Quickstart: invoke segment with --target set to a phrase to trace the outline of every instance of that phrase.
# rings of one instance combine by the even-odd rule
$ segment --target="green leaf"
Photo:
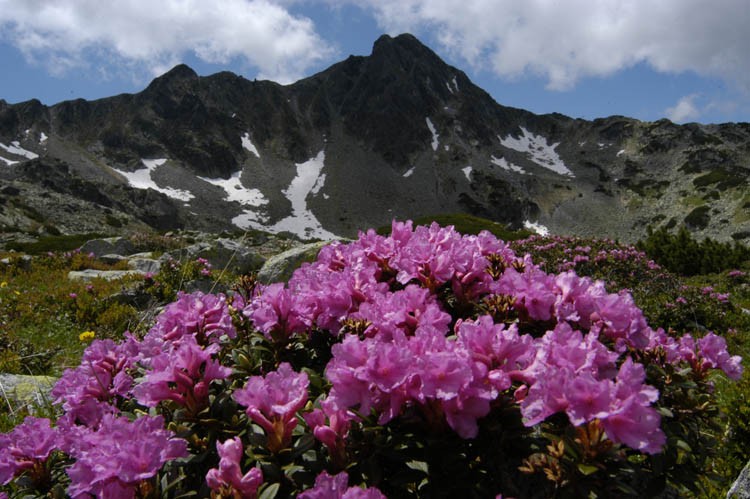
[[[276,496],[280,487],[280,483],[274,483],[264,488],[260,494],[258,499],[274,499]]]
[[[668,408],[666,407],[659,407],[658,410],[661,416],[667,417],[669,418],[673,418],[674,416],[673,412]]]
[[[577,465],[578,470],[584,475],[587,476],[591,475],[599,471],[599,468],[595,466],[582,463]]]
[[[298,439],[296,441],[293,448],[292,457],[295,458],[309,450],[315,446],[316,440],[313,435],[309,433],[305,433]]]
[[[692,452],[691,448],[685,441],[681,440],[677,440],[676,445],[679,448],[687,452]]]
[[[429,467],[428,463],[421,461],[416,461],[412,460],[407,462],[406,465],[410,468],[414,470],[422,471],[423,473],[428,474],[429,472]]]

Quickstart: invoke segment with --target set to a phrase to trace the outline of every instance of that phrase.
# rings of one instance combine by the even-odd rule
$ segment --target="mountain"
[[[102,232],[147,226],[162,230],[182,228],[216,231],[254,228],[321,238],[354,235],[358,229],[388,224],[392,218],[402,219],[439,213],[468,212],[516,227],[535,222],[555,233],[606,236],[630,242],[642,236],[648,227],[687,225],[696,235],[750,241],[750,124],[676,125],[667,120],[644,122],[619,116],[587,121],[557,114],[541,115],[500,105],[459,70],[448,65],[412,35],[378,38],[370,56],[352,56],[313,76],[285,86],[267,81],[252,81],[226,71],[202,78],[184,64],[155,79],[143,92],[90,101],[79,99],[47,107],[35,100],[11,105],[0,99],[0,223],[6,239],[46,233]]]

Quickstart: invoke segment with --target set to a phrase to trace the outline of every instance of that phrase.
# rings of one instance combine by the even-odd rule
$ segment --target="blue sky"
[[[183,61],[204,75],[227,69],[250,78],[262,78],[288,83],[321,70],[351,54],[367,55],[379,35],[411,32],[453,66],[460,69],[501,104],[541,113],[556,112],[587,119],[619,114],[650,121],[666,117],[680,123],[692,121],[707,123],[750,121],[750,11],[745,0],[241,0],[133,0],[118,2],[87,0],[46,1],[0,0],[0,98],[12,103],[37,98],[47,105],[73,98],[94,99],[143,89],[151,79]]]

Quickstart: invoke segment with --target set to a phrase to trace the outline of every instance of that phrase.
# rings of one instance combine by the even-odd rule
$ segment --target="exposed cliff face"
[[[647,226],[686,224],[699,235],[750,240],[750,124],[676,125],[666,120],[648,123],[618,116],[586,122],[555,114],[542,116],[498,104],[459,70],[448,65],[411,35],[378,38],[369,57],[350,57],[320,73],[285,87],[268,81],[250,81],[227,71],[203,78],[183,64],[154,80],[143,92],[92,101],[76,100],[47,107],[36,101],[10,105],[0,100],[0,181],[17,196],[0,193],[0,222],[6,230],[58,230],[66,232],[125,225],[147,224],[160,229],[183,227],[213,230],[255,227],[314,237],[355,234],[355,230],[401,218],[460,211],[482,215],[518,228],[526,221],[540,222],[556,233],[608,236],[630,241],[643,235]]]

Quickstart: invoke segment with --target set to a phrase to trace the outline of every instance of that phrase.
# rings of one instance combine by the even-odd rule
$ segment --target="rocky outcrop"
[[[268,284],[276,282],[284,282],[288,280],[299,266],[306,262],[311,262],[316,259],[320,250],[329,242],[317,242],[303,245],[290,249],[272,257],[267,260],[259,271],[257,275],[258,280],[262,283]]]
[[[139,270],[106,270],[84,269],[86,270],[74,271],[70,271],[68,274],[68,279],[72,281],[82,281],[87,282],[95,279],[112,280],[117,280],[132,276],[144,276],[146,273]]]
[[[49,393],[58,379],[50,376],[34,376],[28,375],[6,374],[0,373],[0,398],[15,411],[23,406],[27,406],[33,413],[34,406],[43,406],[50,401]]]
[[[162,262],[170,259],[179,261],[194,260],[200,258],[206,259],[214,270],[226,270],[238,275],[251,273],[260,269],[266,259],[258,253],[257,249],[244,244],[242,240],[238,241],[224,238],[220,238],[212,241],[202,242],[169,252],[162,257]]]
[[[85,254],[92,253],[96,256],[105,255],[120,255],[122,256],[129,255],[135,252],[135,247],[131,241],[124,237],[112,237],[110,238],[89,240],[80,247],[80,251]]]
[[[748,463],[732,485],[727,494],[727,499],[750,499],[750,461]]]

